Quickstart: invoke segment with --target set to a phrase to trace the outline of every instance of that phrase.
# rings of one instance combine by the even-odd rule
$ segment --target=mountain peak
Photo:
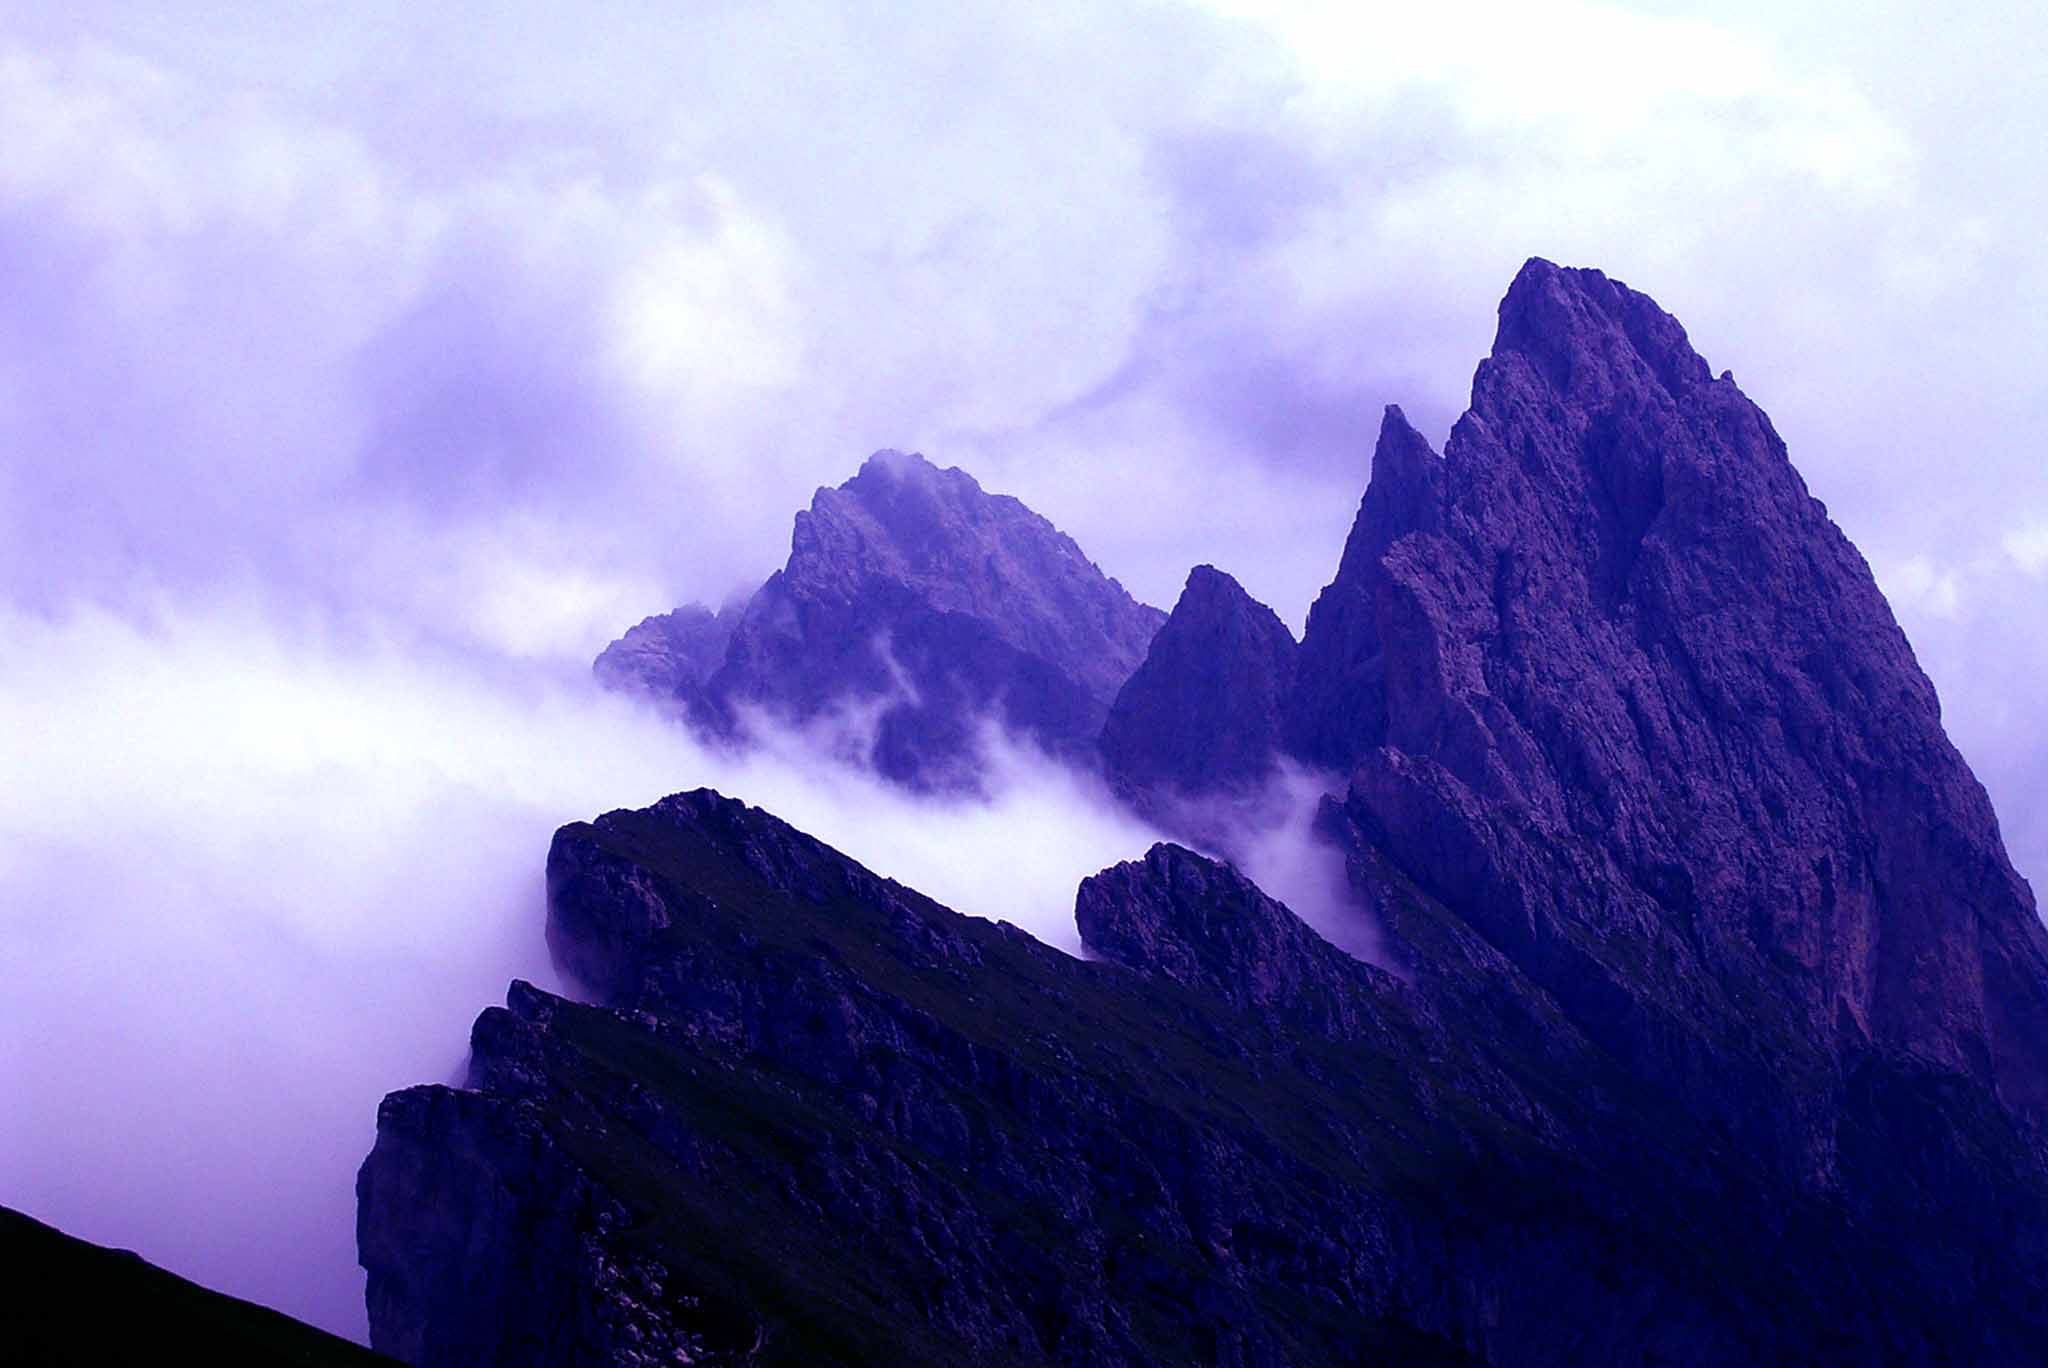
[[[958,467],[940,467],[920,453],[883,448],[871,454],[852,477],[837,487],[838,491],[868,497],[886,497],[891,493],[907,489],[926,491],[938,496],[965,499],[985,495],[982,487],[969,473]],[[821,488],[820,495],[832,492]]]
[[[1014,497],[986,492],[971,475],[898,450],[881,450],[840,486],[819,489],[793,521],[789,560],[739,611],[715,615],[691,609],[643,624],[606,652],[600,678],[672,697],[711,731],[733,731],[742,708],[753,707],[797,725],[845,720],[841,749],[913,788],[965,789],[976,786],[984,724],[995,723],[1026,736],[1049,753],[1092,762],[1097,734],[1117,691],[1141,660],[1165,614],[1137,602],[1088,558],[1073,540]]]
[[[1531,258],[1521,269],[1500,303],[1498,328],[1492,350],[1494,363],[1520,356],[1561,395],[1592,400],[1647,381],[1673,393],[1711,380],[1709,365],[1693,351],[1684,328],[1654,300],[1595,269],[1561,267],[1541,258]]]
[[[1297,644],[1277,615],[1248,595],[1233,577],[1207,564],[1191,570],[1181,597],[1151,643],[1145,659],[1118,692],[1101,731],[1101,752],[1117,785],[1144,808],[1165,794],[1253,788],[1272,772],[1278,750],[1281,701],[1293,678]]]
[[[1617,1053],[1655,1069],[1685,1069],[1767,1029],[1785,1050],[1878,1048],[1940,1063],[2017,1099],[2047,1096],[2048,947],[2026,887],[2011,870],[1982,791],[1942,732],[1934,694],[1860,556],[1807,492],[1769,420],[1730,380],[1715,381],[1674,317],[1618,280],[1536,259],[1525,265],[1501,303],[1499,333],[1439,463],[1390,413],[1346,562],[1312,615],[1301,658],[1304,690],[1290,730],[1319,745],[1306,758],[1351,771],[1351,809],[1410,876],[1515,956]],[[1768,981],[1773,1024],[1713,985]],[[1632,996],[1643,1018],[1618,1031],[1608,995]],[[1584,956],[1571,964],[1536,947],[1576,939]],[[1667,964],[1662,983],[1641,981],[1644,962]],[[1606,908],[1597,931],[1580,921],[1594,905]]]
[[[1211,565],[1204,563],[1192,567],[1184,583],[1183,599],[1198,602],[1228,601],[1247,596],[1239,583],[1233,576]]]

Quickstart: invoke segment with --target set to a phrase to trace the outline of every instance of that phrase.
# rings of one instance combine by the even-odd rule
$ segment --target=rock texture
[[[422,1087],[388,1098],[359,1185],[374,1344],[413,1363],[1112,1364],[1935,1362],[2039,1345],[2040,1310],[1931,1291],[1893,1245],[1866,1245],[1852,1209],[1805,1192],[1633,1078],[1450,911],[1396,882],[1405,929],[1436,922],[1452,944],[1434,976],[1490,1006],[1468,1014],[1453,991],[1411,988],[1334,950],[1231,869],[1170,845],[1085,883],[1076,912],[1103,964],[1071,960],[1011,928],[957,916],[756,810],[703,790],[561,830],[550,853],[551,940],[604,1006],[582,1006],[521,985],[476,1023],[468,1088]]]
[[[1336,576],[1312,606],[1283,723],[1288,748],[1304,762],[1342,773],[1385,728],[1385,654],[1379,638],[1374,594],[1374,568],[1398,532],[1430,530],[1439,510],[1442,463],[1396,405],[1387,407],[1373,458],[1371,478]]]
[[[670,613],[647,617],[605,648],[594,663],[593,672],[600,683],[617,691],[644,694],[670,702],[684,718],[700,718],[711,709],[705,684],[723,661],[740,614],[735,607],[716,613],[701,605],[687,605]]]
[[[305,1368],[388,1368],[393,1361],[274,1311],[200,1287],[123,1250],[108,1249],[79,1240],[12,1210],[0,1210],[0,1362],[19,1368],[100,1368],[104,1365],[170,1362],[299,1365]]]
[[[964,471],[936,467],[919,455],[878,452],[845,485],[818,491],[809,510],[796,516],[788,564],[766,582],[729,625],[721,615],[714,629],[728,638],[714,667],[701,669],[713,630],[692,617],[689,650],[668,650],[669,628],[656,635],[647,622],[605,652],[615,678],[640,661],[650,662],[656,690],[685,699],[699,723],[730,732],[748,706],[798,724],[838,721],[883,774],[917,788],[972,788],[980,773],[981,726],[995,720],[1063,759],[1086,763],[1117,691],[1141,660],[1164,615],[1135,601],[1051,524],[1012,497],[985,493]]]
[[[1232,793],[1255,789],[1270,777],[1281,749],[1281,707],[1295,676],[1296,643],[1276,614],[1250,597],[1232,577],[1205,564],[1191,571],[1181,596],[1142,663],[1120,689],[1102,731],[1100,744],[1108,773],[1124,792],[1136,796],[1183,793]]]
[[[1170,845],[1086,881],[1075,914],[1096,962],[1071,961],[1011,929],[958,917],[757,811],[703,792],[562,830],[550,855],[550,944],[601,1007],[518,988],[477,1024],[469,1089],[420,1088],[388,1099],[360,1188],[376,1342],[415,1362],[1192,1363],[2023,1363],[2048,1359],[2048,932],[1865,564],[1805,489],[1768,420],[1650,299],[1598,274],[1530,261],[1502,302],[1498,337],[1442,456],[1389,409],[1355,529],[1294,659],[1225,577],[1200,575],[1113,710],[1104,753],[1172,784],[1244,782],[1265,743],[1339,779],[1319,818],[1395,972],[1345,957],[1231,868]],[[820,570],[860,558],[822,551],[762,605],[867,601]],[[990,584],[979,569],[942,562],[973,622]],[[866,524],[837,506],[798,540]],[[794,627],[775,636],[798,659],[826,639]],[[897,545],[938,514],[853,539]]]
[[[1174,844],[1159,844],[1141,861],[1117,865],[1083,882],[1076,899],[1076,923],[1086,945],[1102,957],[1214,997],[1239,1010],[1295,1024],[1315,1033],[1346,1037],[1356,1034],[1372,1010],[1374,993],[1391,991],[1394,981],[1331,945],[1239,872]]]
[[[1531,261],[1501,304],[1499,335],[1440,462],[1391,411],[1342,570],[1311,618],[1294,730],[1316,760],[1357,766],[1346,804],[1354,823],[1397,867],[1470,919],[1639,1068],[1682,1078],[1724,1065],[1782,1076],[1792,1061],[1808,1094],[1865,1049],[1946,1069],[2026,1111],[2040,1106],[2048,1076],[2048,948],[2030,890],[2008,864],[1987,798],[1942,732],[1937,701],[1861,558],[1807,492],[1764,413],[1692,351],[1680,326],[1646,297],[1600,275]],[[1788,1160],[1824,1174],[1833,1147],[1824,1118],[1794,1137]]]

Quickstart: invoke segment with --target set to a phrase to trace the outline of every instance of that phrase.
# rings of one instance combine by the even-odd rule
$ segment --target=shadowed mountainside
[[[1142,808],[1146,797],[1163,789],[1207,793],[1253,791],[1271,777],[1280,752],[1283,705],[1296,668],[1297,645],[1278,616],[1251,598],[1232,577],[1204,564],[1191,571],[1180,599],[1153,640],[1145,659],[1120,689],[1102,731],[1100,746],[1109,774]]]

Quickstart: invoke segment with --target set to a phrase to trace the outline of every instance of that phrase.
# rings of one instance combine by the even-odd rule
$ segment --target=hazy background
[[[2048,23],[2029,6],[1567,4],[898,6],[774,5],[0,4],[0,960],[0,1201],[357,1334],[351,1183],[382,1091],[456,1071],[469,1020],[515,973],[545,981],[538,867],[555,824],[706,781],[764,805],[943,899],[1069,941],[1073,881],[1148,839],[1067,776],[1014,756],[991,803],[934,810],[785,749],[726,766],[586,684],[590,655],[638,616],[757,583],[786,553],[789,514],[883,445],[920,450],[1044,511],[1141,597],[1168,607],[1191,563],[1219,564],[1298,627],[1356,510],[1380,405],[1395,400],[1436,440],[1460,411],[1500,293],[1527,255],[1598,267],[1654,294],[1772,415],[1809,483],[1871,560],[1945,700],[1950,729],[1991,789],[2022,872],[2048,873],[2048,403],[2042,220],[2048,185]]]

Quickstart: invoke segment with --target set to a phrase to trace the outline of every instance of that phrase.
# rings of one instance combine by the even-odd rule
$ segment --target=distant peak
[[[1245,596],[1240,584],[1230,575],[1209,564],[1198,564],[1191,569],[1184,585],[1183,596],[1209,597],[1214,596]]]
[[[1436,460],[1436,454],[1424,436],[1407,420],[1403,411],[1398,404],[1389,404],[1385,407],[1375,452],[1375,466],[1384,461]]]
[[[1707,363],[1694,352],[1682,325],[1651,298],[1593,268],[1564,268],[1534,256],[1523,265],[1500,303],[1498,328],[1492,350],[1495,359],[1521,355],[1561,393],[1629,386],[1635,378],[1633,360],[1639,360],[1654,380],[1671,392],[1712,379]]]
[[[844,487],[883,482],[928,487],[950,485],[977,492],[982,488],[971,475],[957,466],[939,467],[920,453],[884,448],[870,455]]]
[[[920,453],[903,451],[891,448],[878,450],[869,456],[860,468],[860,474],[875,473],[897,478],[936,470],[932,463]]]

